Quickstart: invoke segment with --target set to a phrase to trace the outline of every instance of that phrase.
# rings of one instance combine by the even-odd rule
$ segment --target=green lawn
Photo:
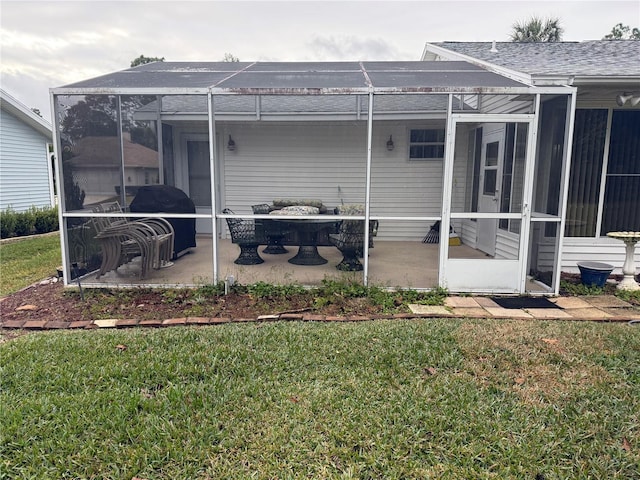
[[[0,344],[2,383],[0,393],[0,478],[224,479],[251,478],[402,478],[637,479],[640,455],[640,329],[627,324],[503,321],[419,320],[332,324],[292,322],[223,325],[218,327],[48,332],[27,334]]]
[[[61,263],[61,256],[59,234],[25,239],[10,243],[0,245],[0,297],[13,293],[35,282],[56,274],[56,269]]]

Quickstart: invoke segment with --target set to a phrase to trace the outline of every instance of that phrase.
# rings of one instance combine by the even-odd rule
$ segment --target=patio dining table
[[[297,265],[322,265],[328,263],[328,260],[320,255],[317,247],[320,243],[319,238],[320,233],[326,229],[335,229],[336,220],[331,218],[323,219],[311,219],[299,218],[304,216],[302,215],[287,219],[273,219],[274,222],[282,223],[285,228],[297,232],[299,246],[297,254],[288,260],[288,262]]]

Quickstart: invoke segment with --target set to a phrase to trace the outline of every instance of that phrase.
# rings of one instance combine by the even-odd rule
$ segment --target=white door
[[[478,212],[485,213],[499,213],[499,199],[502,165],[502,160],[504,156],[504,134],[502,130],[488,135],[483,139],[479,180],[478,203]],[[477,248],[491,256],[495,256],[496,239],[498,223],[497,219],[477,219]]]
[[[177,173],[176,184],[191,198],[195,205],[197,214],[205,214],[210,215],[212,211],[211,190],[211,182],[208,134],[187,134],[182,137],[181,147],[182,158],[181,167]],[[196,223],[196,233],[212,234],[211,220],[206,218],[197,218]]]

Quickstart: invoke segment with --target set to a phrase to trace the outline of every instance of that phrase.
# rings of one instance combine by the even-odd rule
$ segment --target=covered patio
[[[238,248],[227,239],[218,241],[219,266],[221,278],[226,279],[230,278],[243,284],[262,282],[277,284],[283,283],[283,278],[287,282],[305,285],[316,285],[325,279],[351,281],[361,281],[361,272],[349,272],[339,271],[335,267],[343,257],[337,249],[330,247],[319,247],[320,255],[328,260],[327,265],[293,265],[288,262],[297,252],[294,247],[285,255],[271,255],[260,253],[265,262],[258,265],[238,265],[233,262],[238,257]],[[437,285],[438,279],[437,267],[439,251],[438,245],[407,242],[380,242],[370,253],[370,284],[392,288],[411,288],[415,285]],[[139,279],[139,258],[125,264],[103,276],[95,282],[107,287],[116,286],[143,286],[149,284],[174,285],[204,285],[212,283],[211,269],[209,266],[211,262],[212,240],[210,236],[199,236],[197,240],[198,247],[182,257],[169,269],[153,270],[146,279]],[[486,254],[465,246],[456,247],[457,252],[482,258]],[[397,265],[406,265],[400,270]]]
[[[234,279],[242,283],[264,282],[314,285],[326,278],[342,278],[384,287],[425,289],[441,286],[457,292],[557,293],[566,189],[574,90],[566,87],[533,87],[463,62],[226,63],[157,62],[52,90],[56,121],[59,182],[66,285],[79,275],[84,286],[195,285]],[[287,245],[287,255],[264,254],[265,240],[258,247],[263,263],[237,265],[240,248],[227,227],[232,218],[259,224],[264,221],[327,222],[338,226],[360,221],[360,270],[344,271],[336,268],[344,254],[334,243],[318,243],[318,253],[328,262],[317,265],[297,265],[289,262],[301,245]],[[191,221],[195,245],[173,253],[171,263],[158,258],[147,263],[153,266],[142,276],[136,266],[143,254],[123,257],[117,267],[96,276],[104,262],[106,244],[94,227],[100,218],[136,223],[141,218]],[[193,206],[193,210],[133,209],[142,186],[165,185],[185,193]],[[301,218],[273,206],[286,200],[291,206],[316,205]],[[123,210],[116,213],[102,212],[97,206],[116,200]],[[437,221],[440,228],[428,243],[422,242]],[[342,213],[346,206],[357,206],[357,215]],[[270,205],[269,213],[255,213],[258,205]],[[377,221],[375,236],[365,226]]]

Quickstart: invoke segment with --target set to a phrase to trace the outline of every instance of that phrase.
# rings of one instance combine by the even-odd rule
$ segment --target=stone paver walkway
[[[383,319],[448,318],[490,318],[501,319],[594,321],[619,322],[640,321],[640,309],[612,295],[603,295],[590,297],[557,297],[548,299],[555,304],[555,308],[508,309],[500,306],[488,297],[451,296],[446,298],[444,306],[410,305],[411,313],[389,315],[383,314],[372,316],[329,316],[313,314],[298,314],[264,315],[254,318],[200,317],[187,317],[151,320],[125,319],[105,319],[90,321],[65,322],[40,320],[0,320],[0,328],[39,330],[64,329],[88,329],[146,327],[165,327],[195,325],[211,325],[229,323],[278,321],[356,322]]]
[[[453,317],[499,318],[520,318],[561,320],[614,321],[625,321],[640,320],[640,309],[613,295],[601,295],[597,296],[573,297],[559,297],[549,298],[549,301],[555,304],[555,308],[508,309],[502,307],[488,297],[448,297],[444,302]]]

